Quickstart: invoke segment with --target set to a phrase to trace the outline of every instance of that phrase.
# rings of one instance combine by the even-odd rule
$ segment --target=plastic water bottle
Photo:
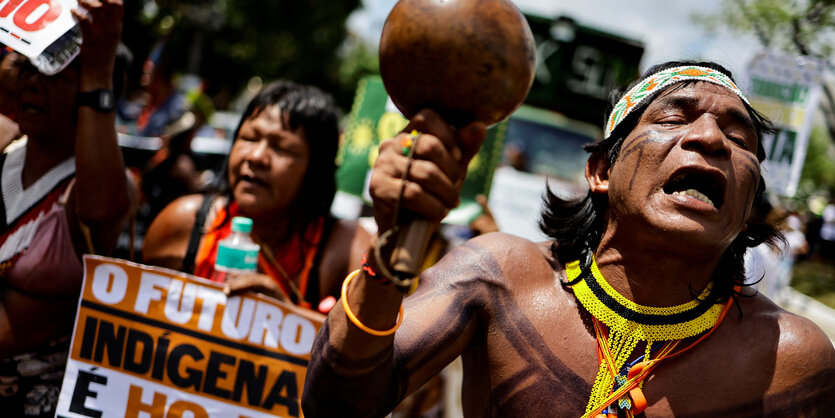
[[[37,57],[31,60],[32,64],[42,73],[48,75],[54,75],[61,71],[79,54],[82,41],[82,36],[80,27],[77,24],[69,30],[50,45]]]
[[[219,242],[215,266],[215,272],[212,278],[213,281],[222,282],[226,281],[228,273],[256,272],[257,268],[257,263],[260,246],[251,240],[250,234],[252,229],[253,220],[245,217],[234,217],[232,220],[231,235]]]

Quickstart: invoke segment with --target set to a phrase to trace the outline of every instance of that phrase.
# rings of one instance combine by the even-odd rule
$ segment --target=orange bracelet
[[[393,334],[399,327],[401,325],[404,313],[402,304],[401,304],[396,324],[390,329],[382,331],[372,329],[361,322],[350,309],[347,294],[348,286],[351,280],[355,278],[362,271],[358,269],[348,275],[344,281],[341,290],[341,299],[344,310],[350,321],[361,330],[371,335],[378,336],[385,336]]]

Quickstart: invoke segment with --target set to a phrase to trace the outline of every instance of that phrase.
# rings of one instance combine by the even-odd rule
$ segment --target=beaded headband
[[[651,95],[673,84],[684,81],[692,80],[708,82],[722,86],[732,91],[746,103],[750,105],[748,100],[731,79],[726,75],[714,69],[698,66],[680,66],[663,70],[646,77],[626,93],[615,105],[604,128],[604,139],[608,138],[616,127],[645,99]]]

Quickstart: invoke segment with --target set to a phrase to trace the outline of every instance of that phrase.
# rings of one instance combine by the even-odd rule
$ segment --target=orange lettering
[[[150,414],[151,418],[165,418],[166,395],[154,392],[152,404],[146,404],[142,403],[141,395],[142,395],[142,388],[134,385],[130,385],[125,414],[125,418],[137,418],[140,411]]]

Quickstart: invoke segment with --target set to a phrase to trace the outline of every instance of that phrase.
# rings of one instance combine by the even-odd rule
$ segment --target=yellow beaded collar
[[[589,272],[582,271],[579,260],[566,264],[566,272],[574,294],[583,306],[593,317],[598,347],[599,368],[583,418],[590,418],[598,414],[615,415],[622,409],[628,418],[638,414],[647,406],[641,390],[644,380],[652,369],[663,359],[675,354],[674,350],[683,339],[696,336],[714,327],[723,315],[723,310],[727,305],[706,303],[712,285],[708,286],[697,299],[673,307],[652,307],[640,305],[629,300],[618,293],[608,284],[596,265],[594,258],[590,257]],[[631,363],[626,364],[639,342],[645,342],[644,354]],[[633,378],[633,366],[639,369],[646,369],[644,373],[636,372]],[[662,346],[654,342],[667,341]],[[656,349],[655,358],[651,357]],[[644,362],[635,366],[638,361]]]
[[[607,326],[610,331],[644,341],[667,341],[688,338],[699,334],[711,328],[716,322],[723,308],[722,304],[708,304],[703,302],[710,292],[712,285],[708,286],[698,298],[680,305],[669,307],[653,307],[640,305],[627,299],[615,291],[605,280],[592,257],[590,269],[591,274],[571,287],[573,292],[582,305],[598,320]],[[569,281],[576,279],[582,273],[578,260],[565,265]]]

